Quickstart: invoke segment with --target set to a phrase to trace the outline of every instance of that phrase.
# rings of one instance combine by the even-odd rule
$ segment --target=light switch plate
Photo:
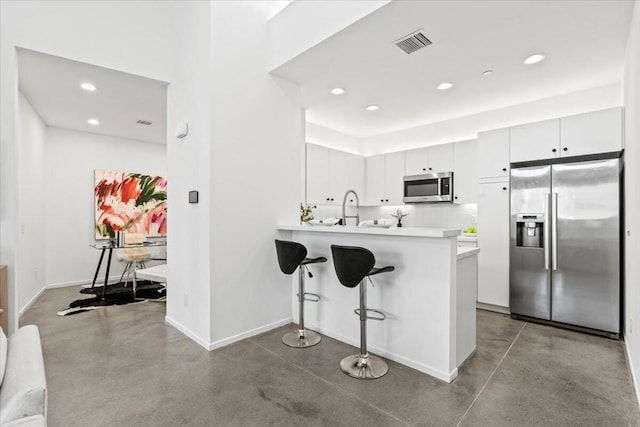
[[[196,190],[192,191],[189,191],[188,196],[189,203],[194,204],[198,203],[199,196],[198,191],[194,191]]]
[[[186,122],[181,122],[177,124],[175,132],[175,136],[179,139],[183,139],[184,138],[188,135],[188,123]]]

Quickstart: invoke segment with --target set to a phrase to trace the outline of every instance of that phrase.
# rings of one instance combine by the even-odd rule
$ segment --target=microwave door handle
[[[442,195],[441,193],[441,189],[442,181],[438,178],[436,178],[437,186],[437,190],[438,194],[436,194],[440,197]]]

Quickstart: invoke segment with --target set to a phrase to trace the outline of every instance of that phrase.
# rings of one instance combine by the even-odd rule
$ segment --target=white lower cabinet
[[[509,181],[504,181],[479,184],[477,225],[478,243],[480,250],[478,257],[478,292],[477,297],[479,303],[508,308],[509,302]]]

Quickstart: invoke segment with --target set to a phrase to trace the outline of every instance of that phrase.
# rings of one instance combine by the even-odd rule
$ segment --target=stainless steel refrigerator
[[[526,317],[599,331],[610,336],[620,336],[621,286],[621,180],[622,162],[620,157],[567,163],[517,167],[511,168],[510,280],[510,309],[513,317]]]

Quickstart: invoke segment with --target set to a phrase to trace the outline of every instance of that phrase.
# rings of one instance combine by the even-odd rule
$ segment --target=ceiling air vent
[[[152,124],[152,122],[151,121],[143,120],[137,120],[137,122],[135,123],[148,126]]]
[[[433,43],[419,30],[407,36],[406,36],[395,42],[396,45],[408,54],[410,54],[429,45]]]

